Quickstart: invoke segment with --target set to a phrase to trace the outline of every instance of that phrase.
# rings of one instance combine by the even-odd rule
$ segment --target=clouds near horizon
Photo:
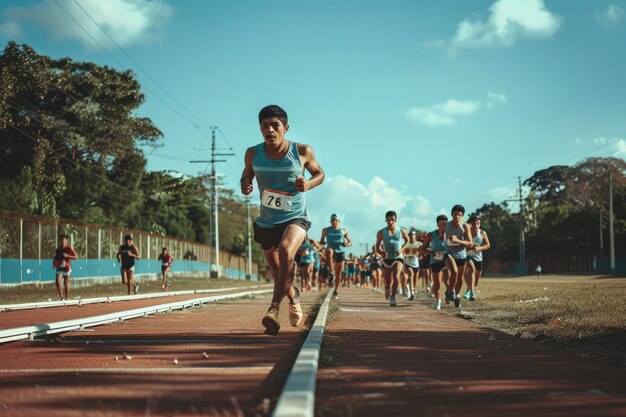
[[[492,109],[501,104],[503,104],[507,101],[507,97],[503,94],[494,93],[490,91],[487,95],[487,98],[483,100],[462,100],[450,99],[445,102],[436,104],[428,107],[412,107],[406,113],[406,117],[417,123],[424,124],[430,126],[450,126],[456,124],[458,118],[461,117],[469,116],[479,111],[483,108]]]

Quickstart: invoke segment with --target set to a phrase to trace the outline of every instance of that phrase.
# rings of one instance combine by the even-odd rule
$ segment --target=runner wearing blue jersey
[[[435,304],[434,309],[441,310],[441,302],[439,292],[442,282],[445,282],[447,289],[446,293],[451,290],[448,281],[443,281],[442,277],[445,266],[445,231],[448,220],[447,215],[440,215],[436,217],[437,229],[425,235],[423,243],[420,249],[421,254],[425,257],[430,256],[430,267],[432,275],[432,293],[435,298]]]
[[[304,193],[322,183],[324,179],[324,174],[310,146],[287,140],[285,135],[289,128],[287,113],[279,106],[271,105],[263,108],[259,114],[260,130],[265,141],[247,149],[244,159],[245,165],[240,182],[242,194],[249,195],[253,190],[252,180],[256,177],[261,199],[260,214],[253,224],[255,241],[261,245],[267,263],[274,279],[274,290],[270,307],[262,322],[267,334],[277,335],[280,328],[278,317],[281,302],[286,296],[289,300],[289,318],[292,326],[297,327],[302,323],[303,318],[298,289],[293,287],[295,254],[306,238],[306,233],[310,226],[310,221],[306,205]],[[304,176],[305,168],[311,176],[308,180]]]
[[[402,273],[404,264],[403,252],[409,241],[406,230],[396,226],[397,214],[393,211],[388,211],[385,216],[387,226],[378,232],[375,247],[376,252],[382,257],[382,263],[383,269],[382,274],[385,285],[385,296],[390,302],[390,306],[397,306],[396,296]]]
[[[458,309],[461,305],[460,300],[460,291],[462,287],[464,274],[466,266],[467,249],[473,247],[470,226],[462,221],[465,210],[463,206],[457,204],[451,209],[452,220],[447,223],[445,231],[446,261],[446,265],[450,273],[449,284],[452,290],[447,292],[446,297],[449,301],[453,301]]]
[[[341,220],[337,214],[332,214],[330,218],[331,226],[324,228],[321,235],[320,244],[327,247],[326,259],[330,269],[329,285],[334,287],[333,298],[338,299],[338,290],[345,262],[345,252],[343,248],[353,246],[347,229],[339,227]]]
[[[480,278],[482,274],[483,256],[483,251],[490,249],[490,243],[486,232],[480,228],[481,220],[479,216],[473,215],[467,220],[470,225],[473,245],[473,248],[467,250],[468,259],[465,276],[468,290],[464,293],[464,298],[474,301],[476,299],[475,288],[478,284]]]

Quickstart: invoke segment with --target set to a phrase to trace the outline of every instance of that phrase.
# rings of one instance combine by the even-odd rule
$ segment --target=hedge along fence
[[[153,274],[160,273],[161,262],[156,261],[164,246],[175,260],[170,271],[182,273],[207,272],[217,269],[212,260],[211,246],[143,231],[78,223],[67,220],[30,216],[24,214],[0,211],[0,284],[13,284],[54,281],[55,271],[52,267],[52,260],[61,234],[66,234],[79,259],[72,261],[72,278],[91,278],[120,276],[116,255],[125,235],[131,234],[142,258],[136,262],[135,274]],[[220,250],[221,277],[238,278],[245,277],[247,269],[247,259]],[[258,279],[258,266],[253,263],[251,280]]]

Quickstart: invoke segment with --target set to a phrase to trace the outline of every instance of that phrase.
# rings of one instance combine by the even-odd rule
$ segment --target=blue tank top
[[[306,207],[304,193],[296,190],[295,183],[297,177],[303,175],[303,167],[298,152],[297,143],[292,141],[289,146],[289,150],[284,158],[280,160],[272,160],[266,156],[263,143],[258,144],[255,149],[252,165],[257,181],[261,198],[260,214],[255,222],[262,228],[269,228],[295,219],[302,218],[309,221],[309,216]]]
[[[431,232],[432,238],[429,245],[429,250],[431,251],[430,260],[430,264],[440,263],[444,262],[444,256],[446,249],[444,240],[439,238],[439,230],[437,229]],[[445,240],[445,234],[444,237]]]
[[[468,258],[469,258],[475,261],[482,262],[483,258],[482,253],[482,251],[477,251],[472,249],[467,251]],[[483,237],[480,229],[479,228],[477,236],[473,236],[472,240],[474,244],[478,244],[478,246],[482,246],[483,244]]]
[[[300,246],[300,250],[304,252],[301,256],[301,260],[300,262],[304,264],[313,263],[314,259],[313,254],[313,249],[310,244],[309,240],[305,240],[305,242]]]
[[[388,258],[392,259],[403,258],[403,254],[397,255],[396,252],[402,248],[404,243],[402,237],[402,232],[400,228],[396,228],[395,234],[391,235],[388,228],[382,229],[383,235],[383,246]]]
[[[314,267],[319,268],[320,264],[320,255],[317,248],[313,248],[313,255],[314,263]]]
[[[446,252],[451,256],[456,259],[465,259],[467,256],[466,251],[466,247],[460,244],[454,243],[450,241],[451,236],[457,236],[460,240],[464,240],[465,230],[462,222],[456,227],[452,227],[452,221],[450,221],[446,224],[445,235],[445,242]]]
[[[334,252],[343,252],[345,247],[341,245],[344,241],[344,229],[342,228],[335,229],[331,226],[325,228],[326,234],[327,247],[334,250]]]

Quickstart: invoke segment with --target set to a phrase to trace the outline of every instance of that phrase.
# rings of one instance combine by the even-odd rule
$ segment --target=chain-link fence
[[[220,252],[220,263],[213,262],[211,246],[141,231],[94,225],[85,225],[65,220],[56,220],[0,211],[0,284],[12,284],[53,281],[55,272],[52,266],[52,259],[59,242],[59,235],[64,234],[68,236],[70,244],[78,254],[78,260],[72,261],[72,278],[90,278],[119,276],[119,266],[116,257],[119,246],[124,243],[123,239],[126,234],[131,234],[142,259],[136,263],[135,274],[160,273],[160,263],[157,259],[163,247],[167,248],[169,253],[175,260],[171,268],[172,272],[200,272],[219,271],[220,276],[231,278],[247,278],[248,259],[225,252]],[[251,266],[252,272],[250,278],[254,280],[258,279],[258,267],[254,262]]]

